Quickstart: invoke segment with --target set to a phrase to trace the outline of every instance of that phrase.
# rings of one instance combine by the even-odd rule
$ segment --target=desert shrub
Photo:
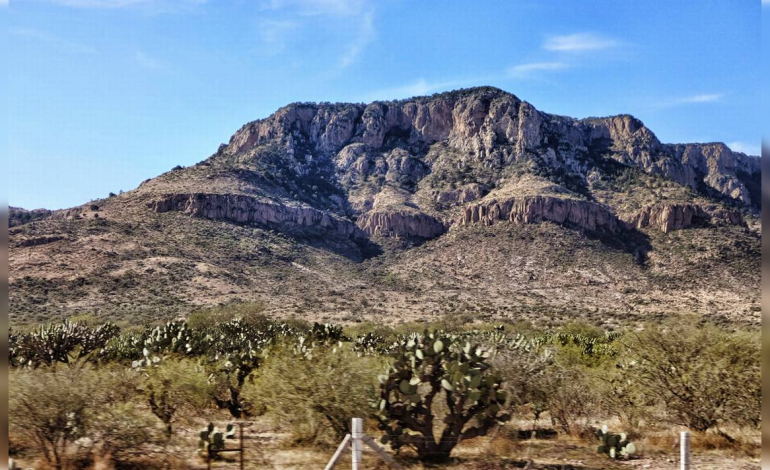
[[[198,413],[211,405],[212,387],[203,366],[190,359],[168,359],[156,364],[150,365],[144,370],[145,378],[142,389],[151,411],[165,426],[165,434],[168,439],[174,434],[172,425],[179,416],[179,412],[188,413]]]
[[[9,422],[11,433],[23,439],[52,468],[61,469],[68,468],[72,462],[82,458],[83,450],[74,443],[86,436],[94,418],[94,404],[90,390],[96,384],[92,374],[83,369],[69,369],[61,367],[33,370],[12,370],[9,378]]]
[[[323,445],[335,445],[350,431],[350,422],[353,417],[366,418],[371,412],[371,402],[375,396],[376,384],[376,371],[383,366],[382,359],[371,357],[360,357],[352,352],[345,346],[317,346],[309,348],[296,348],[286,344],[271,349],[264,362],[244,388],[243,396],[254,410],[259,410],[281,427],[289,429],[295,442]]]
[[[557,365],[546,370],[541,385],[552,424],[562,432],[572,435],[579,435],[588,430],[584,422],[590,417],[596,417],[599,406],[598,392],[590,375],[584,370],[564,367]]]
[[[513,410],[528,408],[532,415],[534,429],[542,414],[548,410],[549,376],[550,369],[553,365],[553,359],[550,349],[531,348],[507,348],[497,352],[492,359],[493,367],[499,371],[503,378],[503,387],[508,396],[508,406]]]
[[[135,402],[111,403],[102,408],[95,423],[95,427],[99,432],[102,455],[107,456],[119,468],[124,468],[137,459],[146,457],[149,453],[146,445],[161,441],[158,429],[159,421],[150,411]]]
[[[415,449],[420,459],[426,461],[446,461],[459,441],[484,435],[499,422],[507,420],[509,416],[501,412],[506,400],[506,393],[501,389],[502,377],[492,369],[489,360],[489,352],[468,342],[460,336],[427,331],[423,334],[403,339],[394,354],[394,361],[386,376],[382,377],[380,386],[379,415],[381,429],[386,432],[385,439],[390,441],[393,448],[397,450],[405,446]]]
[[[213,328],[223,323],[228,322],[237,318],[241,320],[246,324],[257,327],[266,327],[270,322],[268,318],[264,315],[265,303],[261,301],[253,301],[223,306],[194,311],[187,317],[187,323],[190,328],[202,330]]]
[[[60,365],[53,367],[41,367],[37,369],[13,369],[10,373],[9,423],[13,435],[23,440],[27,449],[43,459],[51,467],[59,469],[77,467],[90,459],[94,449],[99,448],[99,453],[119,458],[131,448],[139,449],[142,444],[151,441],[151,431],[158,421],[148,414],[137,409],[138,394],[135,384],[138,378],[136,373],[122,368],[67,367]],[[135,433],[135,438],[128,439],[129,433]]]
[[[696,431],[704,431],[714,428],[718,430],[721,424],[756,425],[760,423],[761,397],[761,349],[758,335],[746,333],[729,333],[722,329],[708,325],[699,326],[682,321],[656,326],[649,326],[643,331],[628,336],[628,348],[638,361],[637,374],[647,396],[665,404],[666,413],[661,418],[665,421],[684,426]]]

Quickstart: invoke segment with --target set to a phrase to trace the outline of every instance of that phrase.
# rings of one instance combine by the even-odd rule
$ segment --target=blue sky
[[[724,141],[736,149],[758,154],[762,132],[760,113],[761,17],[769,14],[757,0],[619,2],[615,0],[583,2],[527,0],[425,2],[394,0],[15,0],[0,0],[0,18],[9,32],[0,45],[8,55],[7,95],[0,102],[9,107],[7,201],[14,206],[60,208],[80,204],[122,189],[128,190],[178,164],[191,165],[207,157],[239,127],[292,101],[365,101],[406,97],[477,85],[492,85],[510,91],[543,111],[581,117],[630,113],[640,118],[665,142]]]

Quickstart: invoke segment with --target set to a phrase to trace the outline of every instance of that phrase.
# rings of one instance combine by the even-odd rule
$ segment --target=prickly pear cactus
[[[380,377],[380,399],[377,404],[380,427],[385,433],[385,441],[389,441],[394,449],[406,446],[413,447],[422,460],[446,460],[457,442],[486,434],[493,427],[510,417],[501,411],[507,396],[501,388],[502,377],[490,368],[488,351],[467,341],[461,336],[427,331],[422,335],[416,335],[401,340],[394,354],[395,360],[387,374]],[[435,425],[437,418],[434,407],[437,400],[446,405],[447,411],[443,428],[438,435]]]
[[[629,441],[625,433],[620,433],[618,434],[609,432],[606,425],[596,432],[596,434],[601,443],[597,448],[597,452],[608,455],[610,458],[614,459],[623,458],[628,459],[636,453],[636,448],[635,444]]]
[[[217,451],[225,450],[226,440],[231,439],[235,439],[236,427],[232,424],[228,424],[224,430],[220,430],[213,425],[213,423],[209,423],[209,425],[199,432],[199,441],[198,445],[200,454],[205,457],[206,456],[213,457]]]

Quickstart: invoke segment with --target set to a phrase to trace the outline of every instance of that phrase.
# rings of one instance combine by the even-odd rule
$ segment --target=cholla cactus
[[[595,433],[601,442],[597,449],[598,454],[599,453],[605,454],[614,459],[621,458],[630,458],[636,451],[635,443],[629,442],[625,433],[614,434],[608,431],[607,426],[604,426]]]
[[[381,397],[377,404],[381,429],[385,431],[384,442],[390,441],[393,448],[398,449],[403,446],[412,446],[423,460],[446,460],[458,441],[484,435],[495,425],[508,419],[508,415],[501,412],[507,395],[500,387],[502,380],[499,374],[491,370],[488,362],[489,352],[464,340],[459,336],[426,331],[423,335],[417,335],[400,343],[395,354],[395,360],[387,375],[381,376]],[[439,436],[435,434],[435,400],[440,400],[446,404],[447,410],[443,430]]]

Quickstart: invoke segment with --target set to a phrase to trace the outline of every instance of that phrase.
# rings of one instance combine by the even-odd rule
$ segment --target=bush
[[[95,404],[90,391],[96,385],[93,375],[82,369],[59,368],[33,370],[15,370],[10,373],[9,386],[9,422],[12,434],[22,437],[29,446],[34,448],[47,464],[56,469],[66,468],[70,462],[82,458],[82,449],[73,444],[79,439],[86,436],[94,419]]]
[[[172,425],[178,416],[179,411],[194,413],[199,412],[211,405],[212,387],[205,372],[203,367],[191,360],[185,359],[167,359],[156,365],[149,366],[146,370],[146,379],[143,385],[143,390],[152,413],[164,423],[166,436],[169,439],[173,433]]]
[[[31,369],[13,369],[10,374],[9,422],[13,434],[23,439],[24,444],[53,468],[67,468],[89,460],[95,448],[99,447],[102,455],[111,455],[116,461],[132,449],[139,450],[141,445],[152,441],[152,430],[158,423],[151,415],[138,409],[136,384],[138,378],[136,373],[122,369],[96,368],[89,366],[71,368],[61,365],[54,367]]]
[[[382,360],[371,357],[359,357],[343,347],[319,346],[304,351],[294,350],[288,345],[271,349],[263,364],[252,376],[243,391],[243,396],[253,409],[264,413],[278,425],[289,429],[295,442],[322,445],[336,445],[349,431],[352,417],[367,418],[376,389],[376,370],[382,367]]]
[[[666,412],[663,420],[697,431],[704,431],[714,428],[718,430],[722,423],[759,426],[761,419],[761,352],[759,336],[755,334],[741,333],[728,333],[714,326],[695,326],[690,322],[679,322],[656,326],[650,326],[640,333],[629,335],[628,347],[639,363],[636,372],[645,395],[665,404]]]

